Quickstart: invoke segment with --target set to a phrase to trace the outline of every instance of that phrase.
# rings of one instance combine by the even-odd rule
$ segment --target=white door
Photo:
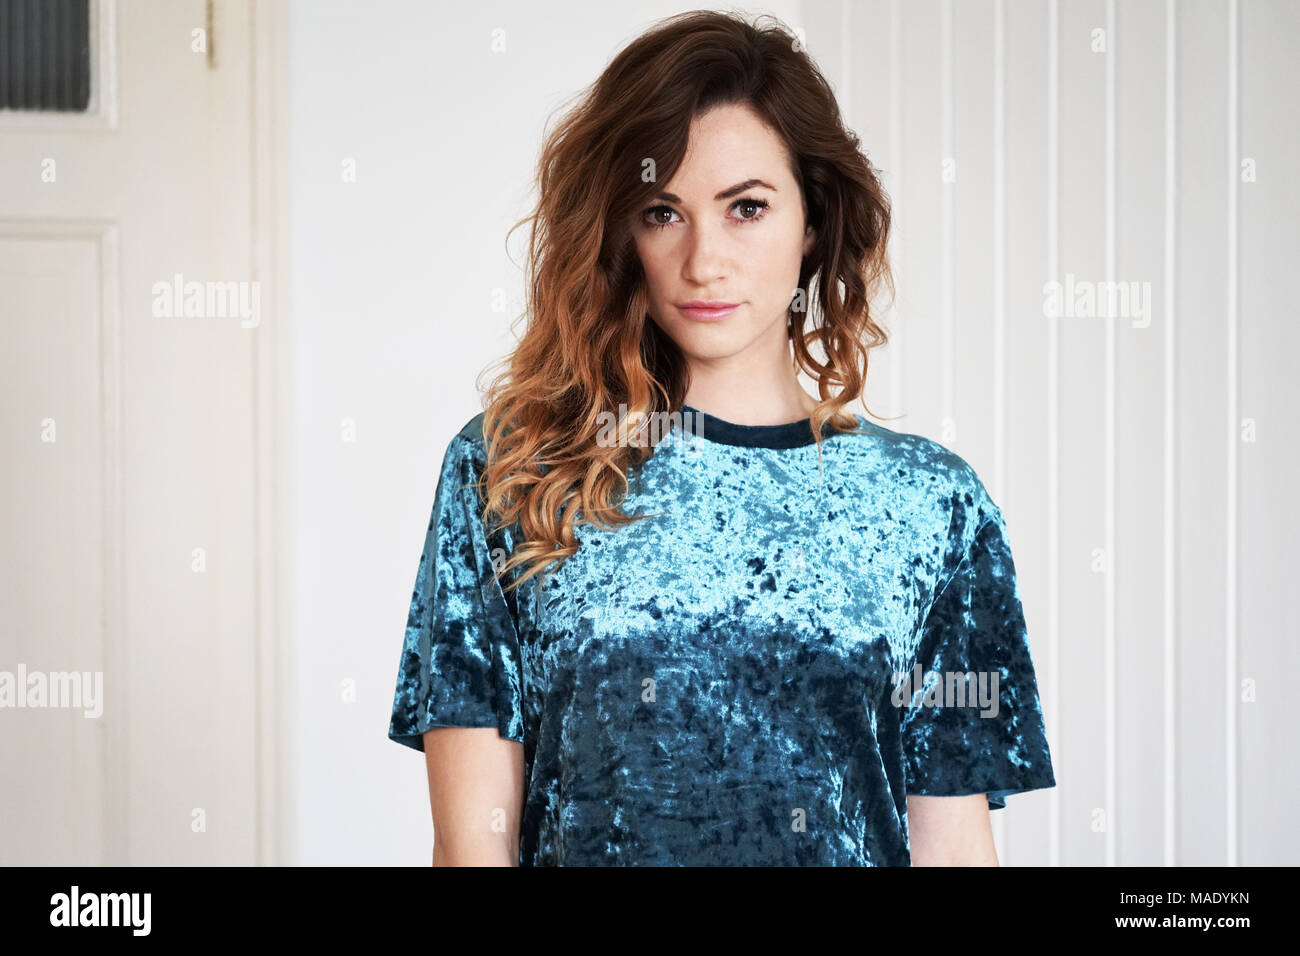
[[[244,306],[262,303],[254,254],[254,56],[248,3],[196,0],[90,0],[90,99],[87,112],[0,112],[0,370],[4,383],[0,518],[4,544],[0,586],[0,864],[245,864],[266,854],[259,760],[259,620],[258,384],[258,341],[266,326]]]

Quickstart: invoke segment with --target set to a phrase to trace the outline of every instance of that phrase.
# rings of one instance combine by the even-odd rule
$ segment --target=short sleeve
[[[990,810],[1003,808],[1009,794],[1056,786],[1014,564],[1001,511],[990,502],[967,550],[932,604],[923,623],[913,675],[907,675],[914,694],[905,704],[901,724],[907,794],[950,796],[987,793]]]
[[[446,450],[412,596],[400,660],[388,738],[423,752],[423,732],[436,727],[496,727],[503,738],[523,742],[521,663],[515,618],[495,574],[475,483],[478,473],[476,446],[463,432],[454,437]]]

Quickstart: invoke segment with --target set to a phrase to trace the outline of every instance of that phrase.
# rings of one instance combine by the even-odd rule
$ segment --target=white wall
[[[1014,798],[1003,818],[1002,861],[1073,865],[1198,865],[1294,863],[1300,842],[1291,814],[1299,786],[1289,676],[1300,662],[1290,598],[1300,514],[1294,499],[1299,387],[1290,366],[1300,344],[1288,282],[1300,252],[1296,64],[1288,50],[1300,24],[1300,7],[1284,0],[1068,0],[867,0],[857,3],[809,2],[810,35],[839,26],[847,42],[820,55],[875,162],[885,168],[901,229],[894,250],[902,274],[897,339],[870,376],[869,401],[898,428],[937,437],[972,461],[1005,511],[1020,576],[1059,786]],[[1072,276],[1085,282],[1123,281],[1151,291],[1147,315],[1047,318],[1043,285]]]
[[[873,363],[868,402],[893,428],[935,436],[972,461],[1009,518],[1060,785],[1017,797],[994,817],[1004,863],[1290,863],[1298,850],[1287,799],[1299,789],[1285,676],[1297,667],[1296,627],[1286,605],[1299,520],[1294,502],[1297,386],[1287,367],[1300,345],[1283,283],[1300,251],[1295,67],[1285,46],[1300,26],[1300,8],[1283,0],[1165,2],[813,1],[766,7],[802,28],[896,201],[900,312],[889,320],[899,339]],[[451,435],[479,409],[473,376],[511,344],[506,327],[521,303],[520,273],[503,252],[505,232],[524,212],[543,124],[561,101],[590,82],[619,47],[655,19],[685,8],[663,3],[434,4],[294,2],[291,20],[292,341],[291,471],[286,487],[291,547],[291,799],[286,862],[427,864],[431,836],[422,757],[385,739],[402,633],[441,454]],[[1044,317],[1043,284],[1067,276],[1151,283],[1151,320]],[[1259,165],[1255,183],[1230,174],[1246,156]],[[489,52],[493,29],[505,29],[507,53]],[[340,182],[343,159],[356,159],[357,182]],[[340,441],[342,418],[356,420],[356,442]],[[510,312],[492,312],[494,291],[506,290]],[[356,702],[341,700],[341,682],[356,681]],[[1110,53],[1093,52],[1100,27]],[[1238,702],[1246,680],[1257,699]]]

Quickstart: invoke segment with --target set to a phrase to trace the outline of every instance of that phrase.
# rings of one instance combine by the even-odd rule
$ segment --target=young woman
[[[700,11],[668,19],[621,51],[544,147],[530,249],[528,325],[486,405],[448,444],[412,599],[388,736],[426,754],[437,865],[843,865],[996,864],[989,815],[1009,794],[1055,785],[1004,518],[968,463],[932,440],[875,425],[844,407],[862,397],[869,349],[885,343],[869,300],[888,275],[889,202],[823,77],[789,32]],[[799,386],[799,368],[817,381],[818,401]]]

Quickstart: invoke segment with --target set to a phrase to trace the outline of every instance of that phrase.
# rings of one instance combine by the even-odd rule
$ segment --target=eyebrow
[[[776,188],[761,179],[752,178],[732,186],[718,193],[714,197],[715,201],[725,200],[756,186],[760,186],[776,192]],[[683,203],[681,197],[669,192],[662,192],[657,194],[655,198],[679,204]]]

